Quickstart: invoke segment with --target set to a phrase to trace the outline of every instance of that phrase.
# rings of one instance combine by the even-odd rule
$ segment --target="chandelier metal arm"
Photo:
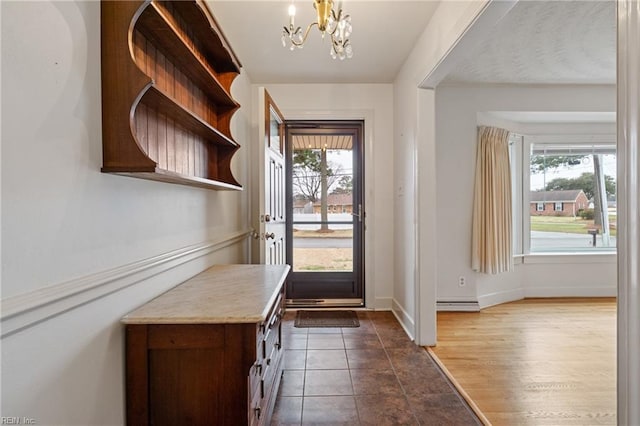
[[[290,39],[290,42],[297,47],[302,46],[305,42],[309,34],[311,29],[314,25],[318,26],[317,22],[312,22],[314,23],[309,24],[306,29],[303,37],[301,41],[297,43],[294,39]],[[289,26],[289,33],[293,35],[293,30],[294,32],[293,26]]]

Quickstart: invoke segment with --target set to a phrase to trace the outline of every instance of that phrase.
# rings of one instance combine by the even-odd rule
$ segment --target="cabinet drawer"
[[[273,329],[277,323],[279,323],[281,319],[284,314],[284,290],[281,290],[276,298],[276,300],[269,311],[264,322],[260,323],[258,329],[257,338],[256,342],[258,346],[266,339],[269,332],[269,330]],[[263,357],[266,356],[263,352]]]
[[[261,388],[259,385],[256,390],[252,395],[249,404],[249,412],[248,414],[249,420],[248,424],[252,426],[261,424],[261,422],[264,418],[264,408],[263,399],[261,393]]]
[[[274,379],[281,369],[282,351],[279,347],[273,347],[272,351],[269,355],[267,359],[265,360],[266,366],[262,380],[262,396],[267,397],[269,393],[269,390],[273,387]]]
[[[270,370],[266,372],[263,386],[265,393],[262,402],[265,414],[264,419],[265,424],[270,424],[271,418],[273,411],[283,370],[284,362],[283,353],[281,349],[276,349],[276,353],[275,353],[270,366]]]
[[[260,393],[260,388],[263,376],[264,368],[264,360],[260,358],[253,365],[250,370],[249,375],[248,381],[249,385],[249,396],[253,396],[256,392]]]
[[[266,359],[271,352],[274,347],[281,347],[281,322],[278,316],[277,321],[269,326],[265,334],[262,341],[261,345],[262,349],[261,354],[262,358]]]

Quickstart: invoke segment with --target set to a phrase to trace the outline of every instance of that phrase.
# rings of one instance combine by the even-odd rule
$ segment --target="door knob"
[[[271,216],[268,214],[267,213],[264,217],[265,222],[270,222],[271,220]]]
[[[265,233],[265,238],[266,240],[270,239],[274,239],[275,237],[275,233],[273,232],[269,233]]]

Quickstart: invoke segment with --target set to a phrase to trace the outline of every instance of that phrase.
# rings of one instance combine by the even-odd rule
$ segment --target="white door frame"
[[[640,0],[618,0],[617,84],[618,102],[617,108],[618,148],[617,178],[618,198],[617,208],[618,240],[618,297],[617,382],[618,390],[617,422],[621,425],[640,425],[640,332],[640,143]]]
[[[374,111],[357,109],[351,110],[303,110],[282,108],[282,112],[288,121],[307,120],[364,120],[364,137],[362,141],[362,147],[364,159],[363,179],[364,199],[363,209],[366,213],[366,226],[363,234],[366,242],[363,255],[364,267],[364,274],[363,278],[365,307],[376,308],[376,282],[372,267],[375,263],[374,257],[375,237],[375,232],[371,232],[375,226],[375,212],[369,206],[375,205],[375,194],[373,193],[375,173],[367,173],[368,166],[374,164],[373,136],[374,122]]]

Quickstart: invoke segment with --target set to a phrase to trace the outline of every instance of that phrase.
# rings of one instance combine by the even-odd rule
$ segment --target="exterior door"
[[[262,189],[259,196],[260,214],[259,232],[256,236],[259,240],[259,258],[261,264],[284,264],[286,260],[286,232],[285,149],[284,119],[280,111],[268,93],[264,88],[259,88],[259,105],[263,105],[259,114],[259,131],[262,136],[263,145],[260,151],[260,177]]]
[[[287,239],[288,243],[287,262],[292,268],[287,284],[287,303],[291,306],[362,306],[364,301],[363,282],[363,241],[365,218],[362,187],[363,169],[362,143],[364,125],[362,121],[287,121],[286,139],[288,172],[287,193]]]

